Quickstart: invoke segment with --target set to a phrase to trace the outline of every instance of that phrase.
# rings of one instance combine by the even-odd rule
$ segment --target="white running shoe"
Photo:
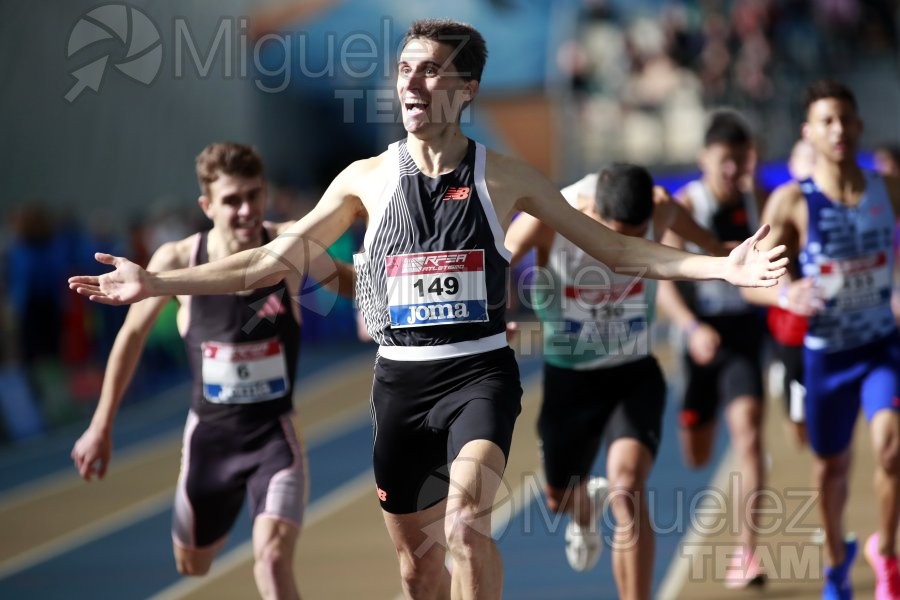
[[[606,500],[609,492],[609,484],[608,480],[602,477],[591,477],[588,481],[586,485],[587,494],[592,504],[593,514],[596,522],[600,522],[605,505]]]
[[[592,569],[598,561],[602,552],[602,542],[599,532],[599,523],[603,508],[608,492],[608,481],[601,477],[591,477],[586,486],[589,500],[591,501],[594,524],[590,527],[581,527],[574,519],[570,520],[566,528],[565,535],[566,547],[565,551],[567,560],[572,569],[579,572],[583,572]]]

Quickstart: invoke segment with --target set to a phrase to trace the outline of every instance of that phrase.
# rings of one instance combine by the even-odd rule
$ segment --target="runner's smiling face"
[[[220,174],[218,178],[208,185],[208,194],[200,197],[199,203],[205,214],[213,223],[213,227],[227,239],[242,243],[258,241],[262,231],[266,199],[264,181],[258,177],[249,178]]]
[[[452,61],[454,48],[449,45],[422,38],[417,38],[410,41],[402,51],[398,65],[397,89],[404,126],[409,133],[424,133],[431,127],[444,127],[458,122],[460,114],[465,104],[473,99],[478,89],[478,83],[473,80],[466,80],[458,73]]]

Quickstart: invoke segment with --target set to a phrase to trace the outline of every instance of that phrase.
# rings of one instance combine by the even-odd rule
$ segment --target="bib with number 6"
[[[202,355],[202,374],[204,398],[210,402],[226,404],[246,404],[266,401],[278,398],[284,395],[288,386],[287,372],[283,350],[280,342],[276,338],[259,342],[235,343],[205,342],[201,345]]]

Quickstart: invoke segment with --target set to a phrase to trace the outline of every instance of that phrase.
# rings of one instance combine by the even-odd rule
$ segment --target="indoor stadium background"
[[[443,15],[472,23],[485,35],[490,53],[478,100],[463,114],[463,131],[488,146],[530,162],[562,187],[612,160],[643,163],[670,192],[698,174],[695,159],[710,109],[729,106],[741,112],[755,132],[759,161],[758,184],[769,190],[787,179],[785,160],[799,133],[805,84],[824,76],[844,81],[855,91],[865,123],[861,161],[870,168],[875,148],[900,142],[900,8],[890,0],[713,0],[690,2],[642,0],[419,0],[130,1],[126,2],[0,0],[0,277],[0,598],[255,598],[248,553],[249,523],[243,514],[213,574],[200,581],[181,582],[171,562],[169,529],[171,494],[177,474],[179,436],[187,406],[187,363],[174,323],[174,305],[158,320],[118,421],[113,467],[105,482],[85,485],[72,468],[68,452],[93,412],[108,352],[126,309],[90,304],[67,289],[67,275],[104,271],[91,257],[99,250],[145,262],[160,244],[209,226],[196,204],[195,155],[211,141],[228,140],[255,145],[266,162],[272,220],[305,215],[334,176],[353,160],[378,153],[404,134],[393,98],[397,47],[411,19]],[[395,560],[378,511],[371,478],[368,403],[374,347],[359,341],[352,302],[311,286],[301,301],[304,320],[297,416],[310,454],[312,495],[297,558],[298,582],[306,598],[394,598],[400,593]],[[504,520],[495,531],[506,566],[507,598],[615,598],[608,553],[590,574],[571,573],[562,555],[562,525],[542,509],[534,430],[541,358],[534,352],[521,351],[526,397],[507,478]],[[705,470],[687,471],[677,454],[674,398],[679,386],[677,361],[669,359],[670,399],[662,451],[649,485],[659,494],[652,509],[658,533],[654,588],[662,597],[717,598],[725,595],[713,564],[682,566],[691,544],[728,544],[700,539],[691,524],[698,497],[728,481],[729,454],[725,437],[720,435],[716,462]],[[767,427],[773,489],[809,491],[811,462],[785,439],[780,404],[772,404]],[[769,589],[779,597],[816,598],[816,552],[781,564],[784,576]],[[802,534],[773,529],[773,548],[801,547],[811,537],[817,516],[811,511]],[[329,250],[346,261],[361,243],[361,223]],[[865,531],[873,518],[862,504],[849,512],[849,527]],[[855,573],[861,598],[872,586],[861,560]],[[661,355],[673,354],[664,325],[658,335]],[[866,498],[870,483],[861,478],[854,499]],[[869,455],[863,433],[858,457],[863,466]],[[796,497],[784,507],[785,516],[797,516]]]

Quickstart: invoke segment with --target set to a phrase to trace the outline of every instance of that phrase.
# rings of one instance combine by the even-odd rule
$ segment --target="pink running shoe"
[[[876,579],[875,600],[900,600],[900,569],[898,569],[898,559],[896,555],[884,556],[879,553],[879,536],[877,532],[868,537],[865,547],[865,554],[867,561],[875,572]]]
[[[755,555],[746,548],[742,546],[739,554],[730,558],[725,575],[725,587],[729,589],[742,589],[763,586],[766,578],[761,566]]]

